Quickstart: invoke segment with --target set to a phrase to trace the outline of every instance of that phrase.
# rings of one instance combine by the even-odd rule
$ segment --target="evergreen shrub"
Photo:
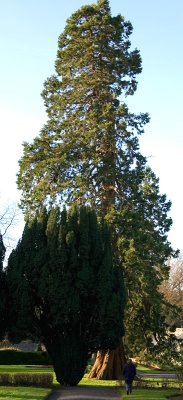
[[[1,350],[0,353],[0,365],[46,365],[50,365],[51,363],[50,357],[49,357],[47,352],[23,352],[15,350]]]
[[[6,386],[10,385],[10,379],[11,381],[10,376],[12,374],[6,373],[0,373],[0,385],[2,386]]]

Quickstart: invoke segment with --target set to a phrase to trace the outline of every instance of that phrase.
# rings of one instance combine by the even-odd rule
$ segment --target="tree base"
[[[123,367],[126,362],[125,354],[124,353],[123,343],[121,342],[119,346],[114,350],[104,351],[98,351],[96,359],[92,369],[90,372],[89,377],[90,379],[109,380],[114,380],[121,379],[122,377],[122,373]]]

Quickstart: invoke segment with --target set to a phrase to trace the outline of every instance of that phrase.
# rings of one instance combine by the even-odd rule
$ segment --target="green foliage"
[[[46,352],[24,352],[15,350],[1,350],[0,353],[0,365],[26,365],[24,364],[31,365],[49,365],[51,364],[51,360]]]
[[[132,94],[137,87],[136,76],[141,70],[141,60],[138,50],[130,51],[130,42],[129,37],[133,29],[129,22],[125,22],[123,16],[112,17],[108,3],[100,1],[96,4],[83,7],[74,13],[68,20],[64,32],[59,36],[57,57],[55,67],[57,73],[46,80],[42,94],[49,120],[32,144],[24,143],[24,154],[20,162],[20,170],[18,176],[18,186],[22,191],[22,206],[25,212],[37,209],[42,205],[58,200],[70,204],[77,199],[96,207],[104,209],[104,202],[113,204],[114,198],[119,201],[120,194],[118,188],[121,183],[121,171],[125,172],[126,176],[123,180],[123,187],[124,199],[127,194],[129,181],[132,177],[130,170],[133,166],[135,159],[138,163],[141,157],[138,150],[138,141],[134,135],[135,129],[139,135],[143,130],[143,125],[148,119],[147,114],[138,116],[130,114],[125,104],[120,105],[119,100],[120,95]]]
[[[8,319],[8,292],[6,278],[4,271],[0,272],[0,293],[1,297],[0,308],[0,322],[1,320],[0,327],[0,340],[2,340],[3,339],[7,329]]]
[[[125,294],[123,286],[123,278],[120,269],[113,265],[111,251],[111,239],[109,229],[106,223],[99,224],[95,213],[92,209],[83,206],[79,208],[75,206],[67,212],[65,208],[60,214],[59,207],[53,208],[48,212],[44,209],[32,220],[27,222],[21,239],[16,248],[10,255],[6,272],[11,298],[11,321],[9,333],[16,340],[27,337],[41,341],[45,346],[52,360],[58,381],[65,384],[76,384],[83,376],[90,353],[103,348],[113,348],[118,344],[120,336],[124,333],[123,326],[123,315],[125,299]]]
[[[151,364],[155,364],[159,366],[161,368],[165,368],[174,369],[177,364],[179,363],[180,357],[179,351],[178,342],[176,338],[173,334],[168,334],[167,332],[167,335],[163,334],[158,338],[158,342],[155,344],[151,343],[149,347],[150,347],[148,352],[143,356],[146,356],[141,358],[144,359]]]

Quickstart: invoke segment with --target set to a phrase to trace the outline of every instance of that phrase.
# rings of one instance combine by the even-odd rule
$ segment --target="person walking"
[[[131,359],[129,359],[125,365],[123,369],[123,374],[126,386],[127,395],[130,395],[128,394],[132,393],[132,384],[134,379],[136,375],[136,367],[134,363],[133,363]]]

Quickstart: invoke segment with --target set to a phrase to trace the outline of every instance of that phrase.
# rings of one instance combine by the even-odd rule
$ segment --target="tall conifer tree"
[[[138,142],[135,133],[142,133],[142,126],[148,119],[147,115],[134,116],[129,113],[126,105],[119,102],[119,95],[133,94],[136,88],[135,75],[141,71],[141,60],[138,50],[130,52],[130,44],[129,37],[133,27],[120,16],[112,18],[108,2],[103,0],[92,6],[85,6],[72,15],[58,41],[58,50],[56,62],[56,74],[47,79],[43,93],[42,93],[48,116],[48,121],[32,144],[24,144],[24,155],[20,162],[20,171],[18,177],[18,186],[23,191],[22,198],[22,206],[25,210],[36,209],[43,203],[59,201],[70,202],[77,200],[82,203],[87,202],[98,208],[102,209],[104,213],[119,202],[121,195],[125,199],[129,185],[128,180],[132,178],[130,170],[137,161],[142,163],[146,162],[139,153]]]
[[[42,94],[49,120],[31,144],[25,143],[18,176],[18,186],[22,193],[22,208],[26,214],[34,213],[43,205],[69,203],[76,201],[80,204],[89,204],[96,209],[101,218],[105,218],[113,226],[113,252],[114,262],[120,263],[124,271],[129,298],[126,324],[129,349],[131,345],[129,332],[135,328],[137,337],[143,336],[138,349],[150,347],[154,332],[166,332],[163,320],[160,325],[154,309],[161,306],[162,296],[155,297],[159,284],[168,271],[166,261],[174,253],[167,239],[167,234],[171,225],[171,219],[167,217],[171,204],[167,201],[166,196],[160,194],[158,180],[147,164],[139,149],[139,136],[144,130],[144,125],[149,119],[147,114],[133,115],[129,110],[124,100],[126,96],[133,95],[137,87],[136,77],[141,71],[141,58],[138,50],[131,50],[130,36],[132,32],[132,25],[120,15],[112,17],[108,0],[98,0],[96,4],[82,7],[68,19],[64,31],[59,37],[57,57],[55,65],[55,75],[46,80]],[[109,368],[110,373],[102,371],[99,377],[116,377],[112,372],[120,373],[122,365],[120,349],[118,367]],[[141,314],[141,323],[137,326],[136,322]],[[147,314],[149,319],[148,328],[146,322]]]

